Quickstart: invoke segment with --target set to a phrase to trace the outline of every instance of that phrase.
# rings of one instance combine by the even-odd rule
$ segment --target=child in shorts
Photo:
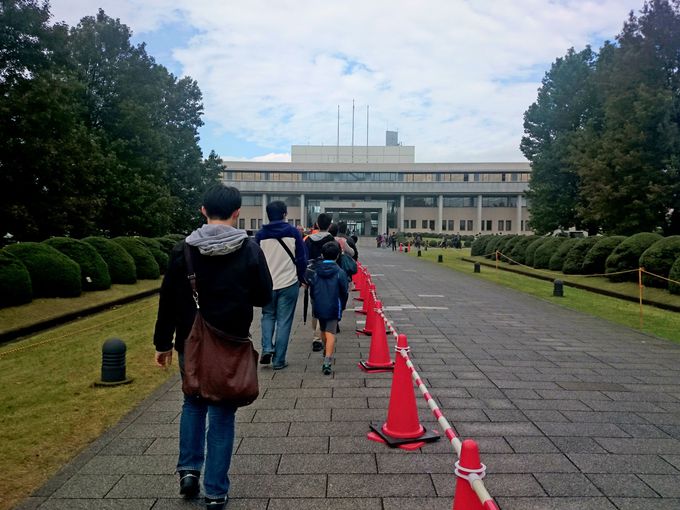
[[[330,375],[336,336],[339,322],[348,300],[348,280],[346,274],[337,263],[340,253],[340,245],[335,241],[325,243],[321,250],[323,260],[317,264],[314,271],[308,271],[307,280],[311,290],[312,304],[312,310],[314,317],[318,319],[321,332],[321,339],[325,346],[322,372],[326,375]]]

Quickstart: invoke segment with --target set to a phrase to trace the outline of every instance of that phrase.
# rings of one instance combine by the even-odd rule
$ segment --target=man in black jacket
[[[236,229],[242,198],[236,188],[216,185],[205,193],[201,210],[208,223],[193,232],[173,249],[169,266],[162,284],[154,339],[156,364],[161,368],[171,365],[173,345],[179,356],[180,372],[183,372],[183,358],[184,342],[193,326],[196,308],[188,278],[184,252],[185,243],[189,245],[194,268],[202,315],[211,326],[233,336],[247,337],[253,317],[253,306],[265,306],[271,300],[272,282],[264,254],[256,243],[248,237],[245,231]],[[235,406],[213,405],[199,398],[185,395],[180,424],[180,450],[177,468],[180,478],[180,493],[188,498],[198,495],[200,470],[204,467],[204,493],[207,510],[223,510],[228,498],[229,480],[228,475],[234,439]]]

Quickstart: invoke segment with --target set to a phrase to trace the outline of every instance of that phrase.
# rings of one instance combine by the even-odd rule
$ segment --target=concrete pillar
[[[388,233],[387,222],[387,207],[381,207],[379,210],[379,218],[380,232],[381,234],[386,233]]]
[[[400,205],[397,230],[400,232],[404,231],[405,209],[405,199],[404,195],[400,195]]]
[[[263,225],[268,223],[267,215],[266,214],[267,196],[268,195],[263,193],[262,196],[262,212],[261,210],[262,218],[262,223]]]
[[[300,220],[302,228],[306,228],[307,214],[305,204],[305,195],[301,193],[300,198],[300,206],[301,216]]]
[[[438,198],[438,219],[436,227],[436,232],[438,233],[442,233],[443,211],[443,195],[439,195]]]
[[[516,219],[516,225],[514,231],[519,234],[523,233],[522,232],[521,226],[522,216],[522,194],[518,195],[517,196]]]
[[[475,234],[482,231],[482,196],[481,194],[477,196],[477,219],[475,227],[473,230],[474,235]]]

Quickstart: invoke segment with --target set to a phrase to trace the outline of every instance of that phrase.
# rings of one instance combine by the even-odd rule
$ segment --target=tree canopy
[[[614,43],[606,42],[597,55],[589,47],[579,53],[570,48],[565,57],[558,58],[546,74],[536,100],[525,113],[525,134],[519,147],[533,166],[529,195],[531,201],[532,227],[539,232],[571,226],[617,234],[628,234],[659,229],[668,234],[680,232],[680,3],[676,0],[651,0],[645,3],[638,17],[632,12]]]
[[[196,82],[188,77],[177,78],[148,54],[144,44],[132,45],[130,28],[100,10],[93,16],[84,17],[76,27],[50,23],[49,5],[35,0],[10,0],[0,5],[0,46],[0,138],[0,225],[19,240],[41,239],[55,235],[83,236],[92,235],[140,235],[155,236],[188,230],[197,218],[200,193],[218,178],[221,162],[214,152],[205,161],[197,142],[203,109],[201,92]]]

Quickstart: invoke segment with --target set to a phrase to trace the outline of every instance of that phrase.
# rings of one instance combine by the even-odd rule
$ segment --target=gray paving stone
[[[562,453],[606,453],[602,447],[591,438],[581,437],[551,437],[550,439]]]
[[[263,400],[286,398],[330,398],[333,394],[333,388],[304,388],[306,389],[298,388],[279,388],[275,386],[269,386],[262,396]]]
[[[330,409],[292,409],[290,410],[257,410],[253,419],[253,423],[291,422],[326,422],[331,420],[331,413]]]
[[[503,510],[616,510],[616,508],[610,501],[603,497],[594,497],[590,498],[498,498],[498,502]]]
[[[282,455],[274,454],[237,454],[232,456],[232,460],[229,472],[231,474],[275,474]]]
[[[307,474],[303,475],[235,475],[231,476],[230,498],[257,498],[263,495],[275,495],[280,498],[320,498],[326,496],[326,475],[318,475]]]
[[[528,497],[541,497],[547,495],[536,480],[531,474],[504,474],[496,473],[485,477],[484,482],[487,489],[494,499],[505,496]],[[456,482],[457,484],[455,475],[450,475],[436,474],[432,476],[435,486],[438,495],[452,498],[455,492]]]
[[[650,439],[634,438],[628,439],[606,438],[596,438],[596,441],[606,450],[611,453],[638,454],[680,454],[680,441],[673,439]]]
[[[593,483],[605,496],[612,497],[652,498],[658,495],[635,474],[589,474],[588,477]]]
[[[90,498],[88,499],[52,499],[48,500],[38,508],[41,510],[148,510],[152,508],[157,500],[151,499],[119,499],[111,500]]]
[[[583,497],[602,496],[602,494],[591,482],[585,475],[573,473],[563,473],[559,474],[549,473],[536,473],[535,477],[549,496],[558,497]]]
[[[320,508],[331,510],[382,510],[383,506],[381,500],[377,498],[339,498],[309,499],[300,498],[282,499],[275,498],[270,500],[267,510],[316,510]]]
[[[70,479],[60,488],[54,493],[53,498],[101,498],[105,496],[117,482],[121,479],[121,475],[82,475],[78,474]]]
[[[176,499],[159,498],[151,510],[204,510],[205,506],[202,499],[187,500],[181,499]],[[228,505],[228,510],[267,510],[268,499],[242,499],[230,498]]]
[[[237,450],[237,454],[272,454],[295,453],[328,453],[328,437],[281,437],[271,441],[262,440],[261,438],[244,438]]]
[[[106,494],[106,498],[116,499],[129,498],[142,498],[147,497],[162,498],[178,494],[177,476],[173,474],[171,475],[136,475],[126,475],[119,479],[118,483]]]
[[[509,436],[505,439],[516,453],[557,453],[558,449],[548,438],[542,437],[531,437]]]
[[[524,410],[553,410],[564,411],[568,410],[587,411],[591,410],[586,404],[578,400],[550,400],[538,399],[534,400],[530,399],[513,399],[513,404],[518,408]]]
[[[298,399],[296,406],[296,409],[352,409],[356,408],[361,409],[369,408],[368,402],[370,399],[358,397],[354,398],[343,398],[334,396],[333,398],[310,398]]]
[[[111,441],[107,446],[102,449],[100,453],[106,455],[136,455],[144,453],[152,444],[154,442],[154,438],[122,438],[118,437]]]
[[[582,473],[625,473],[648,474],[678,474],[677,470],[663,459],[656,455],[616,455],[594,454],[571,453],[567,455],[571,460],[579,469]]]
[[[90,460],[80,471],[81,474],[90,475],[114,475],[135,474],[172,474],[176,471],[177,455],[138,455],[134,456],[112,455],[98,455]]]
[[[461,423],[457,428],[460,433],[463,437],[494,436],[539,436],[544,434],[533,424],[529,422],[499,422],[493,423],[471,422]]]
[[[576,468],[565,455],[561,454],[487,454],[482,461],[487,465],[487,471],[490,474],[503,473],[562,473],[577,472]]]
[[[355,473],[377,473],[375,457],[373,454],[282,454],[277,474],[303,474],[308,473],[315,474],[338,473],[354,474]]]
[[[612,498],[612,502],[616,505],[619,510],[658,510],[661,503],[660,499],[632,498]],[[680,508],[680,499],[672,499],[664,499],[662,504],[667,508]]]
[[[661,475],[643,474],[639,475],[641,479],[663,498],[680,498],[680,473],[673,475]]]
[[[418,498],[383,498],[383,510],[451,510],[452,502],[451,498],[426,498],[420,497]]]
[[[433,483],[429,475],[415,474],[405,477],[401,475],[383,474],[377,475],[363,474],[359,475],[337,474],[329,474],[327,497],[429,497],[436,496]]]
[[[553,422],[536,422],[535,425],[548,436],[590,437],[598,436],[601,437],[628,437],[628,434],[614,424],[606,423],[575,423]]]

